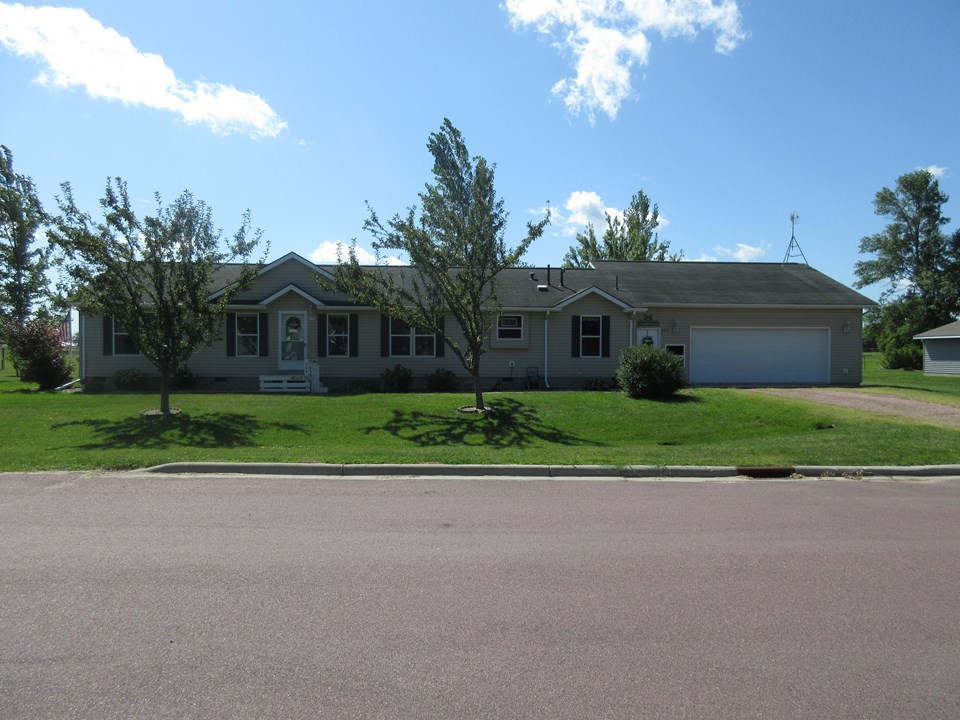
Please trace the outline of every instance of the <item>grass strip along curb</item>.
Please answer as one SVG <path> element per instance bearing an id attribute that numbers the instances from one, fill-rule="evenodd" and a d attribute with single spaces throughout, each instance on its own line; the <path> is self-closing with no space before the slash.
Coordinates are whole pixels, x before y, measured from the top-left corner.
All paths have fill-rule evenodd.
<path id="1" fill-rule="evenodd" d="M 433 476 L 456 477 L 513 477 L 549 479 L 554 478 L 618 478 L 622 479 L 659 478 L 744 478 L 767 479 L 905 477 L 933 477 L 960 476 L 960 465 L 845 467 L 819 466 L 667 466 L 541 465 L 475 465 L 410 464 L 268 463 L 180 462 L 160 465 L 134 471 L 158 474 L 234 474 L 333 477 L 341 478 L 360 477 L 428 477 Z"/>

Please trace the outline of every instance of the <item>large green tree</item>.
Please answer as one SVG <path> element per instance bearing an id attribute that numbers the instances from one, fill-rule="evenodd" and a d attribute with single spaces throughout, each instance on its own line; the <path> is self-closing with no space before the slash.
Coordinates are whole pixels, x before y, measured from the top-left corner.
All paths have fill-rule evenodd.
<path id="1" fill-rule="evenodd" d="M 384 224 L 372 208 L 364 227 L 373 237 L 373 246 L 377 253 L 401 252 L 408 258 L 410 267 L 403 270 L 360 266 L 353 246 L 348 257 L 337 265 L 336 282 L 341 290 L 420 331 L 436 334 L 454 353 L 473 380 L 477 410 L 485 410 L 480 375 L 480 363 L 498 306 L 497 275 L 504 269 L 515 266 L 534 240 L 542 235 L 550 214 L 537 223 L 527 223 L 526 235 L 513 250 L 506 246 L 504 236 L 508 216 L 494 188 L 494 166 L 479 156 L 470 158 L 462 133 L 446 118 L 439 131 L 431 134 L 426 145 L 433 158 L 433 180 L 420 195 L 420 207 L 413 206 Z M 452 316 L 458 328 L 446 327 L 444 316 Z"/>
<path id="2" fill-rule="evenodd" d="M 239 230 L 224 244 L 221 231 L 214 226 L 210 207 L 186 191 L 166 207 L 157 193 L 155 214 L 139 218 L 132 208 L 125 183 L 119 179 L 108 179 L 101 204 L 103 220 L 97 221 L 76 206 L 70 183 L 62 184 L 63 195 L 57 199 L 61 215 L 56 218 L 51 237 L 62 253 L 64 266 L 74 285 L 76 299 L 87 309 L 105 313 L 128 332 L 142 354 L 157 367 L 161 380 L 161 413 L 171 414 L 169 395 L 172 376 L 199 347 L 208 346 L 218 337 L 229 301 L 252 282 L 261 262 L 249 262 L 261 238 L 261 231 L 251 229 L 249 212 L 245 213 Z M 220 267 L 227 262 L 243 263 L 235 281 L 213 301 L 209 298 L 213 277 Z"/>
<path id="3" fill-rule="evenodd" d="M 881 308 L 869 317 L 870 330 L 887 358 L 911 356 L 916 364 L 920 348 L 911 338 L 915 334 L 951 321 L 960 310 L 960 231 L 949 235 L 943 231 L 949 220 L 942 211 L 949 197 L 940 190 L 937 179 L 925 169 L 900 175 L 893 189 L 885 187 L 876 193 L 874 204 L 876 214 L 885 217 L 890 221 L 882 231 L 862 238 L 860 242 L 860 253 L 872 256 L 856 263 L 857 288 L 885 282 L 886 287 L 881 296 Z M 905 350 L 909 344 L 914 346 L 912 351 Z"/>
<path id="4" fill-rule="evenodd" d="M 5 319 L 8 327 L 23 327 L 37 309 L 45 309 L 49 294 L 46 272 L 49 267 L 49 248 L 37 244 L 37 234 L 48 220 L 30 177 L 14 172 L 12 152 L 5 146 L 0 146 L 0 318 Z"/>
<path id="5" fill-rule="evenodd" d="M 571 246 L 564 258 L 564 263 L 567 267 L 586 268 L 594 260 L 651 261 L 679 261 L 684 256 L 682 252 L 674 254 L 669 253 L 670 242 L 659 241 L 656 229 L 660 224 L 658 206 L 652 203 L 644 191 L 640 190 L 633 196 L 627 209 L 620 216 L 605 212 L 606 229 L 599 240 L 593 223 L 589 223 L 584 231 L 577 234 L 575 245 Z"/>

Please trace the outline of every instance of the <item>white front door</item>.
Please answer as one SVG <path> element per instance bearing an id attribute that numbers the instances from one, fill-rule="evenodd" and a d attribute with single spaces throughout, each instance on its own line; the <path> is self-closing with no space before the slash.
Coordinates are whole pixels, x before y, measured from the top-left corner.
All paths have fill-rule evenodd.
<path id="1" fill-rule="evenodd" d="M 307 330 L 307 314 L 303 312 L 279 312 L 279 344 L 280 350 L 278 367 L 282 370 L 296 370 L 303 373 L 306 356 Z"/>

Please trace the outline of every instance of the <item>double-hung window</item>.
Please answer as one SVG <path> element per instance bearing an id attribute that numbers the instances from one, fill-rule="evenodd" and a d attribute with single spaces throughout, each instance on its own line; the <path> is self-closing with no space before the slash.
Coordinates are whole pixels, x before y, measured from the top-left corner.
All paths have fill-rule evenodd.
<path id="1" fill-rule="evenodd" d="M 349 356 L 350 352 L 350 323 L 348 314 L 327 314 L 327 356 L 332 357 Z"/>
<path id="2" fill-rule="evenodd" d="M 602 327 L 601 316 L 587 316 L 585 315 L 580 317 L 580 357 L 601 357 L 602 337 Z"/>
<path id="3" fill-rule="evenodd" d="M 572 342 L 571 355 L 578 358 L 605 358 L 610 357 L 610 315 L 573 315 L 571 318 L 572 322 L 571 331 Z"/>
<path id="4" fill-rule="evenodd" d="M 394 357 L 410 356 L 425 357 L 432 357 L 436 355 L 436 337 L 433 333 L 422 331 L 397 318 L 390 318 L 390 355 Z"/>
<path id="5" fill-rule="evenodd" d="M 241 357 L 246 357 L 257 356 L 260 354 L 259 323 L 259 313 L 236 313 L 236 356 Z"/>
<path id="6" fill-rule="evenodd" d="M 140 351 L 133 338 L 123 325 L 114 322 L 113 329 L 113 351 L 115 355 L 139 355 Z"/>

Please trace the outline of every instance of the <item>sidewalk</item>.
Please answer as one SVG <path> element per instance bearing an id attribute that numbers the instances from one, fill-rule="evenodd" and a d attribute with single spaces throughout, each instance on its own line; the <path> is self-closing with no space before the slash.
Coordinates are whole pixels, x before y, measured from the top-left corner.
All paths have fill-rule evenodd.
<path id="1" fill-rule="evenodd" d="M 511 465 L 382 464 L 264 463 L 182 462 L 166 464 L 134 471 L 138 473 L 177 474 L 230 474 L 326 477 L 331 478 L 379 477 L 448 477 L 558 479 L 588 478 L 614 480 L 669 479 L 783 479 L 806 480 L 829 479 L 871 479 L 960 477 L 960 465 L 910 466 L 715 466 L 685 466 Z"/>

